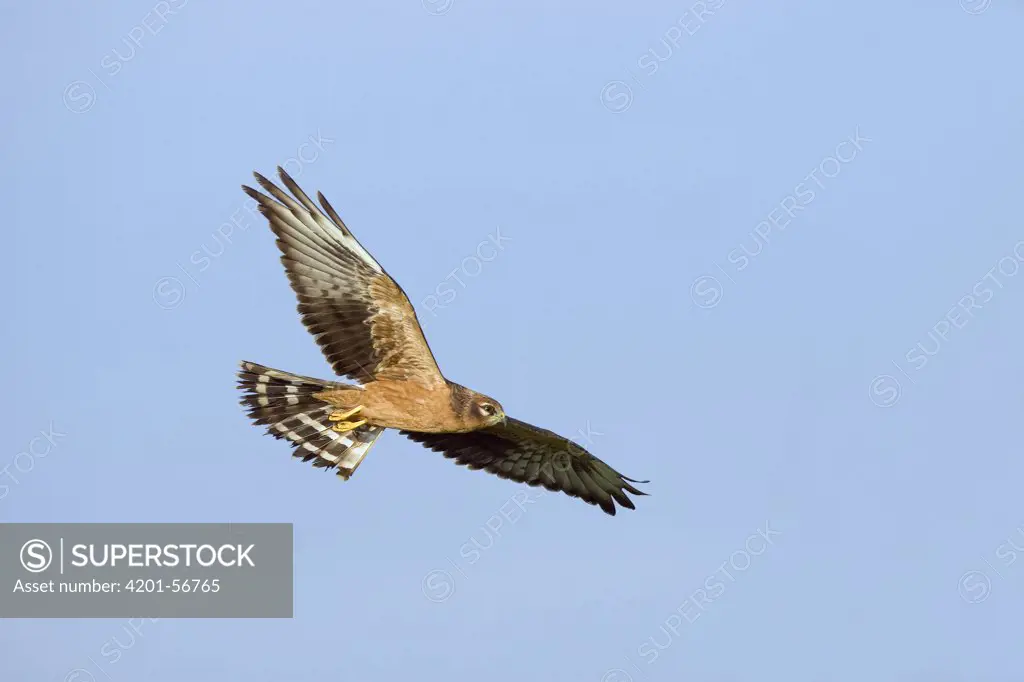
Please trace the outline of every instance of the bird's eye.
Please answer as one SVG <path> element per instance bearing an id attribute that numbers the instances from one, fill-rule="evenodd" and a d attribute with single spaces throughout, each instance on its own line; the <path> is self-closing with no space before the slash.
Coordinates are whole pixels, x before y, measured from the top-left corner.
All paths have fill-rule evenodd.
<path id="1" fill-rule="evenodd" d="M 497 412 L 494 406 L 488 403 L 484 403 L 480 405 L 481 412 L 488 416 L 492 416 Z"/>

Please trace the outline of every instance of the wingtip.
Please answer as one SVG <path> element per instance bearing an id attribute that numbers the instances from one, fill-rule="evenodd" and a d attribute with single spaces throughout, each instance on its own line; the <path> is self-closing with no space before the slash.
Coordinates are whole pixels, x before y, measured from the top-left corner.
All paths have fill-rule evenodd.
<path id="1" fill-rule="evenodd" d="M 272 188 L 274 187 L 273 183 L 268 179 L 260 173 L 254 170 L 253 175 L 259 185 L 266 190 L 272 194 L 273 192 Z"/>

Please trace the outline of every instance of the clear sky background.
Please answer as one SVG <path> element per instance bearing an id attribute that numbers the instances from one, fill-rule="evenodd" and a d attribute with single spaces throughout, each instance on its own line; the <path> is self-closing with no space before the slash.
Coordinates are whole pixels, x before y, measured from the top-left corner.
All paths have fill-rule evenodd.
<path id="1" fill-rule="evenodd" d="M 6 3 L 3 26 L 2 188 L 8 258 L 0 276 L 5 287 L 1 518 L 5 521 L 282 521 L 295 523 L 295 617 L 291 620 L 159 620 L 132 638 L 126 620 L 45 620 L 0 622 L 0 679 L 123 682 L 432 679 L 755 682 L 1021 680 L 1024 553 L 1021 446 L 1024 307 L 1023 126 L 1024 5 L 1017 1 L 711 3 L 701 18 L 684 3 L 437 2 L 228 4 L 129 0 L 112 3 Z M 500 399 L 510 414 L 574 437 L 623 473 L 650 481 L 636 511 L 608 517 L 592 506 L 463 469 L 393 433 L 385 434 L 348 484 L 290 459 L 290 447 L 252 427 L 238 405 L 234 374 L 241 359 L 328 378 L 331 371 L 300 322 L 268 228 L 246 216 L 240 184 L 285 162 L 309 194 L 322 189 L 364 244 L 408 291 L 445 375 Z M 508 501 L 523 489 L 535 496 L 523 512 Z M 116 662 L 99 652 L 116 638 L 122 654 Z M 502 250 L 479 249 L 500 231 Z"/>

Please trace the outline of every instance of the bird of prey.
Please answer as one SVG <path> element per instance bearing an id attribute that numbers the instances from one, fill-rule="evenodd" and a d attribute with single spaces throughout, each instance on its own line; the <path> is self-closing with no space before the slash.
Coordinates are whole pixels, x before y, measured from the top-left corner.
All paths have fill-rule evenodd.
<path id="1" fill-rule="evenodd" d="M 277 239 L 285 272 L 297 297 L 300 317 L 321 348 L 336 374 L 359 383 L 355 385 L 296 375 L 249 362 L 240 363 L 239 384 L 249 416 L 272 435 L 292 442 L 295 456 L 327 469 L 336 468 L 339 476 L 348 481 L 384 429 L 392 429 L 470 469 L 483 469 L 498 476 L 577 497 L 613 516 L 617 507 L 636 508 L 626 493 L 646 495 L 631 484 L 648 482 L 627 478 L 574 443 L 554 433 L 507 416 L 499 401 L 445 379 L 436 363 L 408 297 L 371 254 L 363 248 L 324 196 L 318 192 L 318 207 L 280 166 L 277 173 L 290 195 L 258 173 L 253 174 L 266 194 L 244 185 L 243 190 L 256 201 Z"/>

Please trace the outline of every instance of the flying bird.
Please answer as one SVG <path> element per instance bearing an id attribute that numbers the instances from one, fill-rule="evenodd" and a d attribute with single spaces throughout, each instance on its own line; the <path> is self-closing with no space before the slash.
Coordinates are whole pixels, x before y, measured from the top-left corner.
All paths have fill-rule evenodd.
<path id="1" fill-rule="evenodd" d="M 245 185 L 241 188 L 255 201 L 276 237 L 285 271 L 298 300 L 298 313 L 337 375 L 355 381 L 358 385 L 301 376 L 242 361 L 238 384 L 251 419 L 275 437 L 288 440 L 294 448 L 293 455 L 349 479 L 383 431 L 390 428 L 470 469 L 483 469 L 501 477 L 577 497 L 613 516 L 617 507 L 636 508 L 626 493 L 646 495 L 631 484 L 648 482 L 627 478 L 571 441 L 552 432 L 507 416 L 499 401 L 448 380 L 441 373 L 406 294 L 356 238 L 321 192 L 316 205 L 281 167 L 277 172 L 290 195 L 258 173 L 253 174 L 265 194 Z"/>

